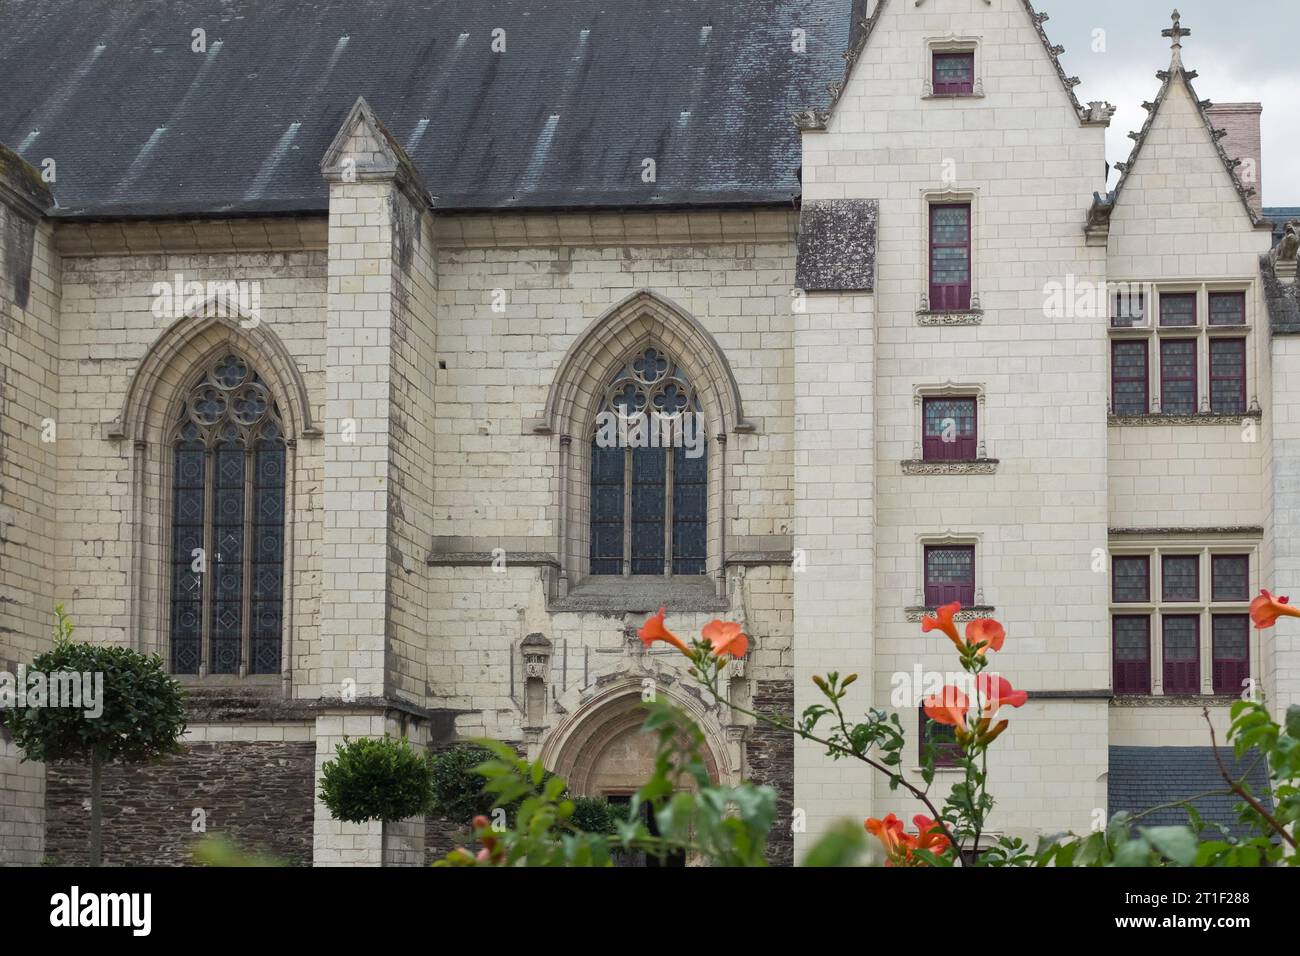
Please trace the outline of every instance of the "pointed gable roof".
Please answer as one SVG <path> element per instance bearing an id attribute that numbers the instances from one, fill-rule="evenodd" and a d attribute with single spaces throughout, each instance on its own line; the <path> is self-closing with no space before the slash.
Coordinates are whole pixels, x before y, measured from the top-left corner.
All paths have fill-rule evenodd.
<path id="1" fill-rule="evenodd" d="M 879 0 L 869 17 L 866 12 L 872 0 L 853 0 L 848 49 L 844 52 L 845 65 L 842 78 L 826 87 L 830 94 L 830 102 L 823 107 L 805 109 L 792 115 L 797 126 L 803 130 L 825 130 L 851 77 L 855 66 L 890 0 Z M 1090 103 L 1086 108 L 1079 101 L 1073 89 L 1081 83 L 1080 77 L 1067 75 L 1059 58 L 1066 48 L 1049 40 L 1043 25 L 1050 15 L 1035 10 L 1031 0 L 1018 0 L 1038 36 L 1045 52 L 1051 61 L 1081 125 L 1099 124 L 1107 126 L 1115 108 L 1105 103 Z M 911 0 L 919 8 L 926 0 Z M 985 4 L 991 6 L 993 0 L 984 0 Z"/>
<path id="2" fill-rule="evenodd" d="M 1134 146 L 1127 160 L 1114 165 L 1121 175 L 1114 190 L 1104 199 L 1096 195 L 1090 218 L 1108 219 L 1140 157 L 1141 152 L 1174 83 L 1181 83 L 1185 88 L 1201 119 L 1210 142 L 1223 164 L 1253 226 L 1260 228 L 1271 228 L 1271 223 L 1251 205 L 1250 198 L 1255 192 L 1254 188 L 1245 186 L 1237 175 L 1236 168 L 1242 161 L 1228 157 L 1222 141 L 1226 134 L 1225 130 L 1215 128 L 1209 110 L 1212 101 L 1199 99 L 1191 82 L 1200 74 L 1184 67 L 1181 58 L 1182 38 L 1191 34 L 1191 30 L 1183 28 L 1179 11 L 1175 9 L 1172 14 L 1173 26 L 1162 31 L 1162 35 L 1171 38 L 1171 61 L 1168 69 L 1157 71 L 1156 77 L 1163 82 L 1155 99 L 1142 104 L 1148 115 L 1140 131 L 1130 133 Z"/>

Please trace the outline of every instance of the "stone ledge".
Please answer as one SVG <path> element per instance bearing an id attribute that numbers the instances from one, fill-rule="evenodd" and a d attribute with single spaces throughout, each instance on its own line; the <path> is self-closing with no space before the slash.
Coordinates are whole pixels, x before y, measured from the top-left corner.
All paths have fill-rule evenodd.
<path id="1" fill-rule="evenodd" d="M 492 551 L 476 552 L 431 552 L 426 559 L 426 565 L 442 567 L 493 566 L 495 559 Z M 559 563 L 556 557 L 546 552 L 514 552 L 504 548 L 505 554 L 505 569 L 511 566 L 530 567 L 548 567 L 559 568 Z"/>
<path id="2" fill-rule="evenodd" d="M 1177 414 L 1154 413 L 1139 415 L 1124 415 L 1108 414 L 1108 426 L 1151 426 L 1238 425 L 1246 419 L 1261 420 L 1263 411 L 1251 410 L 1237 414 L 1207 413 Z"/>
<path id="3" fill-rule="evenodd" d="M 961 608 L 953 618 L 958 622 L 964 622 L 994 616 L 995 607 L 987 605 L 974 605 Z M 919 623 L 923 616 L 934 616 L 937 611 L 937 606 L 911 606 L 904 609 L 906 620 L 913 623 Z"/>
<path id="4" fill-rule="evenodd" d="M 990 475 L 996 473 L 1000 460 L 995 458 L 980 458 L 982 459 L 943 461 L 932 461 L 917 459 L 905 460 L 901 462 L 902 474 L 912 476 L 963 475 Z"/>
<path id="5" fill-rule="evenodd" d="M 244 690 L 236 687 L 206 688 L 182 685 L 186 692 L 186 716 L 189 723 L 222 723 L 290 721 L 309 722 L 322 715 L 339 714 L 383 714 L 389 711 L 398 711 L 435 724 L 454 721 L 454 711 L 426 708 L 400 698 L 389 696 L 358 697 L 354 702 L 336 698 L 288 699 L 263 693 L 252 689 Z"/>
<path id="6" fill-rule="evenodd" d="M 1257 537 L 1262 536 L 1264 529 L 1260 526 L 1209 526 L 1205 527 L 1183 526 L 1179 527 L 1168 526 L 1147 528 L 1135 527 L 1115 527 L 1107 529 L 1110 537 L 1127 537 L 1196 536 L 1223 535 Z"/>
<path id="7" fill-rule="evenodd" d="M 640 575 L 628 576 L 588 576 L 568 594 L 551 602 L 548 609 L 553 612 L 589 612 L 610 615 L 653 613 L 663 606 L 670 612 L 685 612 L 718 613 L 728 611 L 729 601 L 717 597 L 714 578 L 706 576 L 662 576 Z"/>
<path id="8" fill-rule="evenodd" d="M 1237 695 L 1163 695 L 1150 694 L 1146 695 L 1113 695 L 1111 702 L 1112 706 L 1123 707 L 1138 707 L 1229 706 L 1240 699 Z"/>
<path id="9" fill-rule="evenodd" d="M 725 562 L 726 567 L 739 566 L 755 566 L 790 565 L 793 561 L 793 555 L 791 551 L 783 550 L 756 550 L 752 551 L 739 551 L 729 554 Z"/>
<path id="10" fill-rule="evenodd" d="M 977 326 L 982 324 L 984 313 L 982 309 L 971 309 L 960 311 L 944 311 L 918 310 L 916 314 L 917 324 L 921 326 Z"/>

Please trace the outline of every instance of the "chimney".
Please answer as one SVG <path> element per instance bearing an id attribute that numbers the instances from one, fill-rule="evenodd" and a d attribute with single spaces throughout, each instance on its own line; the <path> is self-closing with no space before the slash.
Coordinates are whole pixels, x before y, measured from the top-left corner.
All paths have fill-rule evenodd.
<path id="1" fill-rule="evenodd" d="M 1224 149 L 1230 159 L 1241 159 L 1241 165 L 1237 167 L 1237 175 L 1244 186 L 1255 190 L 1249 201 L 1253 208 L 1259 213 L 1262 209 L 1262 185 L 1260 117 L 1263 106 L 1259 103 L 1214 103 L 1207 110 L 1213 128 L 1226 130 L 1227 134 L 1221 142 Z"/>

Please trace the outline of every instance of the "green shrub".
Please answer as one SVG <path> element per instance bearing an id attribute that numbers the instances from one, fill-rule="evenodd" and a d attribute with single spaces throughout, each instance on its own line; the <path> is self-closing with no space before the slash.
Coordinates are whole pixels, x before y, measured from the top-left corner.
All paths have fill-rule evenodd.
<path id="1" fill-rule="evenodd" d="M 475 768 L 495 758 L 489 750 L 476 745 L 462 744 L 435 754 L 431 762 L 433 797 L 433 812 L 459 823 L 468 824 L 475 815 L 490 815 L 494 805 L 494 797 L 484 792 L 484 777 L 474 772 Z"/>
<path id="2" fill-rule="evenodd" d="M 614 835 L 618 830 L 618 824 L 627 820 L 625 809 L 611 804 L 603 798 L 573 797 L 574 810 L 570 821 L 580 830 L 589 834 Z"/>
<path id="3" fill-rule="evenodd" d="M 393 821 L 428 813 L 433 805 L 432 777 L 428 758 L 414 750 L 405 739 L 386 737 L 346 740 L 337 746 L 337 758 L 323 766 L 320 798 L 335 819 L 356 823 L 372 820 Z"/>

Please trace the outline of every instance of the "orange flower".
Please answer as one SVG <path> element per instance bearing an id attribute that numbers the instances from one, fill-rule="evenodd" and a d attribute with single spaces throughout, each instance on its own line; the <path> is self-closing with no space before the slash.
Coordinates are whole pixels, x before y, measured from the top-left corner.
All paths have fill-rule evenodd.
<path id="1" fill-rule="evenodd" d="M 960 611 L 961 606 L 959 602 L 953 602 L 937 608 L 935 617 L 923 616 L 921 622 L 922 632 L 928 632 L 935 629 L 942 630 L 959 650 L 963 646 L 954 623 L 954 615 Z"/>
<path id="2" fill-rule="evenodd" d="M 886 857 L 885 865 L 889 867 L 924 865 L 922 861 L 914 856 L 914 851 L 918 849 L 927 850 L 937 855 L 946 852 L 951 844 L 934 821 L 922 815 L 917 815 L 912 819 L 919 832 L 915 835 L 905 832 L 903 822 L 892 813 L 883 819 L 869 818 L 864 824 L 866 830 L 881 841 Z"/>
<path id="3" fill-rule="evenodd" d="M 915 838 L 905 833 L 903 822 L 897 818 L 895 814 L 891 813 L 882 820 L 873 817 L 865 821 L 864 825 L 867 831 L 880 840 L 884 848 L 886 857 L 886 866 L 893 866 L 906 860 L 910 855 L 911 848 L 915 845 Z"/>
<path id="4" fill-rule="evenodd" d="M 937 723 L 962 728 L 966 727 L 966 716 L 969 705 L 967 697 L 955 686 L 947 685 L 942 690 L 939 696 L 933 696 L 923 700 L 923 708 L 926 716 Z"/>
<path id="5" fill-rule="evenodd" d="M 1300 608 L 1291 606 L 1288 602 L 1288 598 L 1284 596 L 1273 597 L 1268 590 L 1262 589 L 1259 595 L 1252 602 L 1249 609 L 1250 615 L 1257 629 L 1273 627 L 1280 616 L 1291 616 L 1300 617 Z"/>
<path id="6" fill-rule="evenodd" d="M 934 821 L 923 815 L 916 815 L 912 820 L 919 830 L 915 848 L 928 850 L 938 855 L 943 854 L 951 846 L 950 842 L 939 825 Z"/>
<path id="7" fill-rule="evenodd" d="M 984 703 L 983 717 L 987 720 L 993 716 L 1001 705 L 1005 704 L 1019 708 L 1027 701 L 1028 695 L 1026 691 L 1014 689 L 1011 683 L 1003 677 L 981 672 L 976 679 L 976 689 Z"/>
<path id="8" fill-rule="evenodd" d="M 665 608 L 661 607 L 657 614 L 648 618 L 638 634 L 644 646 L 648 648 L 656 641 L 663 641 L 675 647 L 688 656 L 691 656 L 691 651 L 683 641 L 664 627 Z"/>
<path id="9" fill-rule="evenodd" d="M 735 658 L 743 658 L 748 649 L 748 641 L 739 624 L 715 619 L 707 624 L 702 630 L 702 637 L 710 645 L 714 655 L 719 657 L 728 656 Z"/>
<path id="10" fill-rule="evenodd" d="M 967 644 L 973 646 L 985 643 L 977 652 L 982 657 L 987 650 L 1001 651 L 1005 638 L 1005 631 L 1002 625 L 995 620 L 987 618 L 980 618 L 969 622 L 966 627 L 965 635 Z"/>

